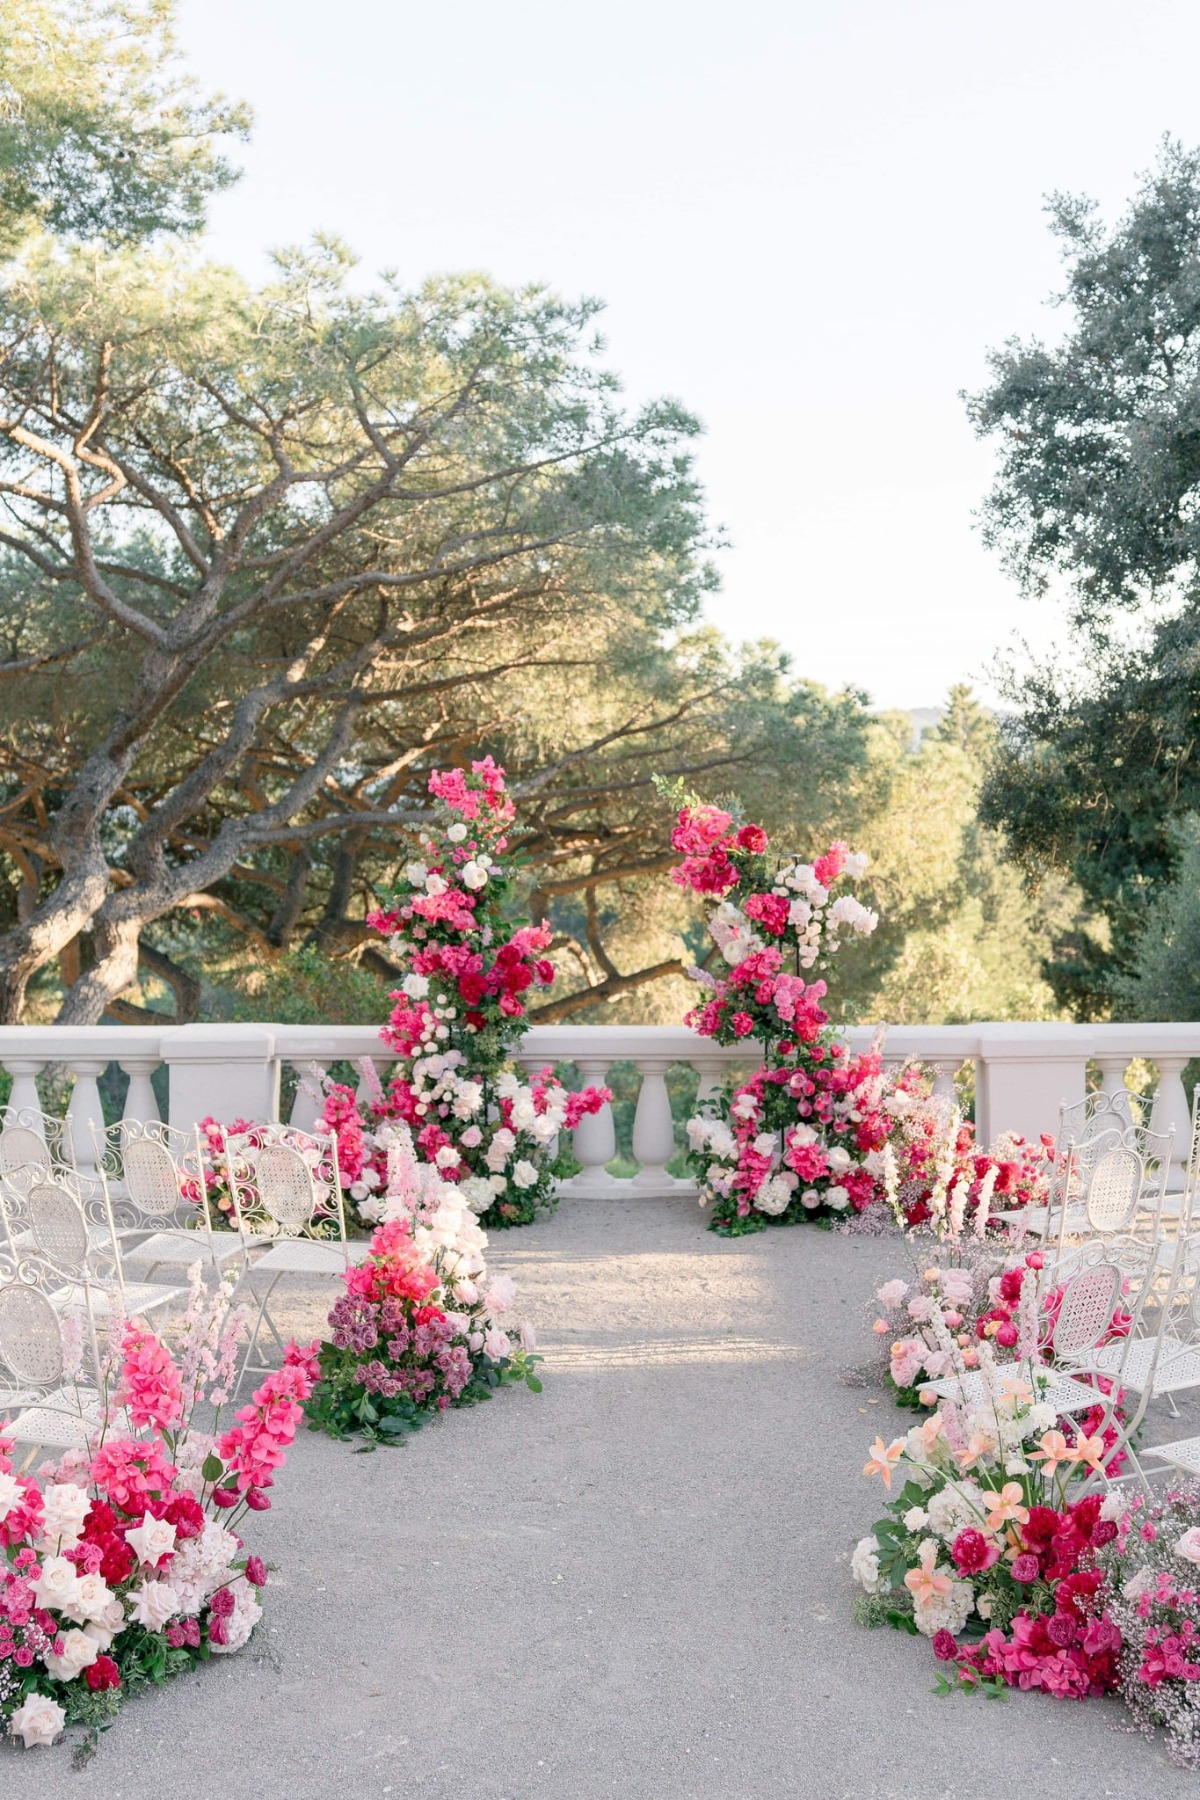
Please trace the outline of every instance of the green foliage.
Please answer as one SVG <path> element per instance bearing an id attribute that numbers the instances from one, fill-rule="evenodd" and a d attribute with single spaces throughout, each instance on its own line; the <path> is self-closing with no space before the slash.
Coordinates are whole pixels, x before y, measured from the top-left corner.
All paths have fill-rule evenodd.
<path id="1" fill-rule="evenodd" d="M 985 514 L 985 532 L 1028 593 L 1067 592 L 1074 634 L 1063 666 L 1008 672 L 1007 690 L 1016 707 L 985 788 L 980 817 L 1006 833 L 1012 851 L 1034 882 L 1054 873 L 1077 882 L 1090 916 L 1058 930 L 1046 973 L 1058 997 L 1077 1017 L 1099 1017 L 1128 1002 L 1147 928 L 1147 906 L 1179 867 L 1172 821 L 1200 809 L 1200 709 L 1195 676 L 1200 648 L 1200 436 L 1195 419 L 1200 377 L 1200 154 L 1167 141 L 1122 220 L 1106 230 L 1091 202 L 1057 195 L 1049 203 L 1052 228 L 1062 242 L 1068 272 L 1061 302 L 1068 328 L 1054 350 L 1036 341 L 1010 343 L 992 357 L 992 383 L 968 403 L 978 431 L 997 442 L 1001 461 Z"/>
<path id="2" fill-rule="evenodd" d="M 224 997 L 216 994 L 211 1011 L 239 1021 L 270 1021 L 288 1024 L 326 1023 L 332 1020 L 346 1024 L 376 1024 L 386 1011 L 388 985 L 375 973 L 344 958 L 333 958 L 310 944 L 287 953 L 266 964 L 245 963 Z"/>
<path id="3" fill-rule="evenodd" d="M 1143 922 L 1131 946 L 1128 972 L 1114 981 L 1116 1008 L 1121 1016 L 1144 1020 L 1192 1019 L 1200 1016 L 1200 815 L 1192 813 L 1171 824 L 1170 836 L 1175 852 L 1173 876 L 1161 884 L 1145 906 Z"/>
<path id="4" fill-rule="evenodd" d="M 203 224 L 207 199 L 235 179 L 235 172 L 216 150 L 217 137 L 247 135 L 249 110 L 220 98 L 204 99 L 178 65 L 173 34 L 174 0 L 0 0 L 0 250 L 10 249 L 37 225 L 67 237 L 128 243 L 164 232 L 193 232 Z"/>

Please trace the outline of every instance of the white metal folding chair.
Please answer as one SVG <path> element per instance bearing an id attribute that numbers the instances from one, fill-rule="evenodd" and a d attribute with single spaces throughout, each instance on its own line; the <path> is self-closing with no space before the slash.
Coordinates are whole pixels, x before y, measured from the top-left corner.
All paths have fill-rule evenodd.
<path id="1" fill-rule="evenodd" d="M 185 1132 L 156 1120 L 144 1122 L 125 1120 L 100 1133 L 93 1128 L 96 1159 L 124 1264 L 150 1275 L 160 1265 L 178 1269 L 190 1268 L 198 1259 L 216 1268 L 233 1259 L 245 1260 L 245 1242 L 240 1232 L 214 1232 L 202 1153 L 197 1128 Z"/>
<path id="2" fill-rule="evenodd" d="M 147 1315 L 167 1306 L 186 1290 L 180 1286 L 125 1281 L 112 1215 L 102 1186 L 97 1194 L 85 1194 L 78 1180 L 66 1169 L 45 1170 L 32 1167 L 11 1174 L 0 1182 L 0 1213 L 9 1248 L 15 1258 L 35 1258 L 44 1266 L 46 1291 L 58 1312 L 89 1310 L 92 1319 L 109 1317 L 116 1309 L 126 1316 Z"/>
<path id="3" fill-rule="evenodd" d="M 0 1283 L 0 1363 L 13 1384 L 0 1389 L 0 1412 L 18 1409 L 16 1417 L 3 1424 L 3 1435 L 19 1443 L 37 1448 L 65 1449 L 84 1446 L 102 1425 L 102 1410 L 97 1385 L 97 1351 L 94 1324 L 88 1316 L 84 1336 L 84 1358 L 75 1377 L 68 1376 L 63 1341 L 63 1320 L 49 1297 L 27 1265 Z"/>
<path id="4" fill-rule="evenodd" d="M 366 1244 L 352 1246 L 347 1242 L 336 1138 L 283 1125 L 264 1125 L 226 1142 L 226 1169 L 238 1227 L 249 1250 L 266 1241 L 270 1247 L 246 1267 L 245 1279 L 259 1304 L 239 1378 L 239 1386 L 248 1373 L 265 1373 L 271 1366 L 254 1360 L 263 1327 L 269 1332 L 282 1355 L 285 1343 L 270 1312 L 270 1301 L 280 1281 L 289 1276 L 341 1278 L 352 1261 L 361 1261 L 369 1251 Z"/>
<path id="5" fill-rule="evenodd" d="M 1098 1240 L 1112 1247 L 1127 1241 L 1134 1244 L 1161 1243 L 1174 1136 L 1173 1130 L 1161 1134 L 1131 1126 L 1121 1133 L 1109 1128 L 1078 1145 L 1069 1143 L 1064 1154 L 1057 1225 L 1051 1262 L 1052 1273 L 1059 1279 L 1078 1261 L 1081 1245 Z M 1174 1251 L 1159 1259 L 1170 1265 Z M 1069 1236 L 1080 1242 L 1068 1243 Z"/>
<path id="6" fill-rule="evenodd" d="M 69 1125 L 66 1120 L 53 1117 L 34 1107 L 0 1106 L 0 1177 L 34 1168 L 74 1167 Z"/>

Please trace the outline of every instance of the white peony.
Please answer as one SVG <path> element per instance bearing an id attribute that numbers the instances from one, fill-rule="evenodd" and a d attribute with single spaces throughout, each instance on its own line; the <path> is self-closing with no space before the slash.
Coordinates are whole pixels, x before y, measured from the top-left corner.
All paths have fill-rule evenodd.
<path id="1" fill-rule="evenodd" d="M 850 1198 L 848 1190 L 840 1185 L 833 1185 L 826 1190 L 825 1199 L 827 1204 L 836 1211 L 842 1211 L 848 1207 Z"/>
<path id="2" fill-rule="evenodd" d="M 911 1507 L 903 1516 L 903 1522 L 907 1531 L 916 1532 L 925 1529 L 929 1523 L 929 1515 L 922 1507 Z"/>
<path id="3" fill-rule="evenodd" d="M 10 1732 L 13 1737 L 19 1737 L 26 1749 L 51 1745 L 64 1729 L 66 1716 L 63 1708 L 50 1698 L 33 1693 L 28 1695 L 20 1707 L 13 1712 L 10 1721 Z"/>
<path id="4" fill-rule="evenodd" d="M 787 1208 L 793 1197 L 793 1188 L 779 1176 L 773 1176 L 763 1183 L 756 1194 L 753 1203 L 756 1209 L 769 1216 L 780 1216 Z"/>
<path id="5" fill-rule="evenodd" d="M 474 1212 L 479 1213 L 486 1211 L 494 1199 L 490 1181 L 486 1177 L 472 1176 L 465 1179 L 460 1185 L 460 1191 L 464 1199 Z"/>
<path id="6" fill-rule="evenodd" d="M 425 998 L 429 991 L 429 981 L 427 977 L 416 973 L 410 973 L 404 977 L 401 985 L 402 991 L 411 999 L 419 1000 Z"/>
<path id="7" fill-rule="evenodd" d="M 851 1556 L 850 1568 L 853 1578 L 867 1594 L 876 1594 L 882 1586 L 879 1567 L 879 1544 L 873 1534 L 860 1539 Z"/>

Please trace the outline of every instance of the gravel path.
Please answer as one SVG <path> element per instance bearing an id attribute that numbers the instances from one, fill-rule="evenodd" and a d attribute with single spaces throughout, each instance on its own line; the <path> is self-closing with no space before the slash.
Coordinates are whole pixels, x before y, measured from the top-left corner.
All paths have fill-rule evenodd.
<path id="1" fill-rule="evenodd" d="M 897 1422 L 888 1400 L 839 1382 L 838 1370 L 865 1356 L 864 1299 L 899 1263 L 894 1245 L 798 1228 L 725 1244 L 707 1233 L 694 1202 L 624 1199 L 566 1202 L 557 1217 L 495 1241 L 494 1264 L 512 1271 L 547 1354 L 543 1395 L 515 1391 L 434 1424 L 403 1449 L 366 1455 L 305 1433 L 263 1521 L 263 1550 L 274 1565 L 263 1642 L 128 1705 L 86 1769 L 73 1773 L 68 1753 L 0 1752 L 0 1796 L 41 1791 L 107 1800 L 224 1800 L 392 1795 L 404 1800 L 968 1800 L 1051 1793 L 1059 1800 L 1195 1796 L 1198 1779 L 1169 1768 L 1160 1747 L 1119 1729 L 1126 1715 L 1115 1703 L 1058 1703 L 1038 1695 L 936 1701 L 928 1646 L 853 1624 L 847 1552 L 872 1519 L 876 1495 L 860 1475 L 868 1438 Z"/>

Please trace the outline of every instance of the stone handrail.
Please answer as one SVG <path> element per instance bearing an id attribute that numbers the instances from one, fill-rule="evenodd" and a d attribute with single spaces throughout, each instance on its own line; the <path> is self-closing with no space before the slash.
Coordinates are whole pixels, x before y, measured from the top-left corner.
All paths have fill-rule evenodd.
<path id="1" fill-rule="evenodd" d="M 382 1078 L 392 1063 L 373 1026 L 298 1026 L 259 1023 L 186 1026 L 0 1027 L 0 1064 L 12 1077 L 11 1103 L 38 1106 L 37 1074 L 52 1065 L 74 1076 L 68 1112 L 77 1159 L 86 1168 L 92 1160 L 90 1124 L 103 1118 L 97 1081 L 112 1062 L 129 1076 L 125 1117 L 153 1118 L 159 1111 L 151 1078 L 159 1068 L 167 1069 L 170 1122 L 188 1126 L 203 1116 L 278 1118 L 281 1068 L 289 1064 L 301 1078 L 290 1118 L 299 1125 L 311 1124 L 317 1112 L 306 1078 L 335 1061 L 371 1061 Z M 1181 1170 L 1189 1151 L 1189 1113 L 1181 1072 L 1200 1051 L 1200 1023 L 1136 1024 L 981 1023 L 968 1025 L 892 1027 L 883 1052 L 889 1065 L 915 1059 L 934 1069 L 939 1087 L 946 1092 L 963 1064 L 974 1065 L 978 1140 L 984 1144 L 1006 1129 L 1031 1137 L 1056 1130 L 1060 1104 L 1083 1099 L 1090 1067 L 1105 1092 L 1119 1091 L 1131 1060 L 1145 1058 L 1159 1070 L 1150 1122 L 1156 1131 L 1175 1130 L 1173 1161 Z M 616 1152 L 611 1108 L 584 1119 L 573 1136 L 581 1171 L 569 1184 L 572 1192 L 598 1194 L 623 1186 L 647 1195 L 677 1186 L 665 1170 L 677 1144 L 665 1078 L 673 1065 L 688 1065 L 698 1073 L 700 1098 L 717 1090 L 727 1068 L 754 1061 L 754 1045 L 725 1049 L 682 1026 L 533 1026 L 520 1045 L 519 1061 L 527 1069 L 570 1062 L 578 1068 L 580 1085 L 603 1082 L 615 1063 L 631 1062 L 641 1077 L 632 1139 L 637 1172 L 628 1184 L 617 1184 L 605 1168 Z M 871 1042 L 875 1028 L 856 1027 L 844 1034 L 855 1049 Z"/>

